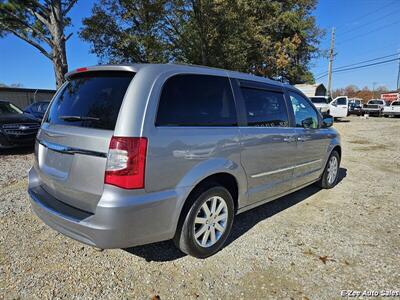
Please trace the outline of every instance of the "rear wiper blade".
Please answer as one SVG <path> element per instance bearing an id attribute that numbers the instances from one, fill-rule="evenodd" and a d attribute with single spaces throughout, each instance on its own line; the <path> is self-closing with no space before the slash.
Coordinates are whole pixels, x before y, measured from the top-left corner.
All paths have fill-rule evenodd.
<path id="1" fill-rule="evenodd" d="M 85 116 L 87 117 L 79 116 L 59 116 L 59 119 L 61 119 L 65 121 L 71 121 L 69 122 L 80 121 L 84 121 L 88 120 L 95 121 L 99 121 L 100 119 L 101 118 L 91 117 Z"/>

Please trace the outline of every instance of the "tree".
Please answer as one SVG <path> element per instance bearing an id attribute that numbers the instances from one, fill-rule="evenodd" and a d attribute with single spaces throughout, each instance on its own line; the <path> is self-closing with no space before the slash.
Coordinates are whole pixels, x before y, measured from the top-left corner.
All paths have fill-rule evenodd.
<path id="1" fill-rule="evenodd" d="M 310 59 L 319 54 L 317 46 L 322 33 L 317 27 L 314 18 L 311 14 L 316 4 L 315 0 L 260 1 L 256 0 L 113 0 L 101 0 L 93 6 L 92 16 L 83 20 L 84 26 L 80 33 L 80 37 L 92 44 L 91 51 L 96 54 L 105 62 L 181 62 L 230 69 L 275 78 L 283 78 L 292 83 L 313 82 L 313 77 L 309 70 Z"/>
<path id="2" fill-rule="evenodd" d="M 60 0 L 7 0 L 9 1 L 0 0 L 0 36 L 7 34 L 12 34 L 36 48 L 46 57 L 52 61 L 54 69 L 57 88 L 64 82 L 64 76 L 68 69 L 66 50 L 66 41 L 71 37 L 72 33 L 67 36 L 65 34 L 65 30 L 70 24 L 71 20 L 67 16 L 72 7 L 76 4 L 77 0 L 68 0 L 64 1 Z"/>
<path id="3" fill-rule="evenodd" d="M 356 85 L 349 85 L 348 87 L 335 89 L 333 92 L 333 97 L 342 96 L 344 95 L 349 97 L 350 98 L 360 98 L 364 100 L 364 102 L 368 101 L 368 100 L 376 98 L 380 98 L 380 94 L 388 91 L 387 87 L 385 86 L 380 86 L 375 89 L 375 91 L 370 90 L 367 86 L 366 86 L 360 90 Z"/>

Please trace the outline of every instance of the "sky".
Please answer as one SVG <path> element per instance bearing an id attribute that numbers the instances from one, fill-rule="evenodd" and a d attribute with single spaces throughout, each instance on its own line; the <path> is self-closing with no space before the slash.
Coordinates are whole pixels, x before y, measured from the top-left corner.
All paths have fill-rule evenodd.
<path id="1" fill-rule="evenodd" d="M 321 50 L 329 50 L 331 28 L 336 27 L 334 68 L 394 54 L 400 53 L 400 0 L 320 0 L 314 13 L 318 26 L 326 32 L 320 43 Z M 54 72 L 51 61 L 30 45 L 9 34 L 0 40 L 0 82 L 9 85 L 18 83 L 27 88 L 55 88 Z M 384 86 L 391 90 L 396 88 L 397 77 L 399 65 L 398 61 L 362 69 L 333 73 L 332 78 L 332 89 L 344 87 L 353 83 L 360 88 L 367 86 L 372 89 L 373 87 Z M 73 26 L 67 29 L 67 33 L 74 32 L 67 44 L 67 53 L 69 68 L 71 70 L 84 66 L 96 65 L 99 60 L 95 55 L 90 53 L 90 45 L 79 38 L 77 33 L 82 26 L 82 19 L 91 15 L 94 0 L 80 0 L 70 12 Z M 325 73 L 328 68 L 328 58 L 320 57 L 311 61 L 311 70 L 316 78 Z M 326 76 L 315 81 L 327 84 Z M 386 60 L 396 58 L 396 56 L 391 56 L 381 60 Z M 373 61 L 364 64 L 377 62 Z"/>

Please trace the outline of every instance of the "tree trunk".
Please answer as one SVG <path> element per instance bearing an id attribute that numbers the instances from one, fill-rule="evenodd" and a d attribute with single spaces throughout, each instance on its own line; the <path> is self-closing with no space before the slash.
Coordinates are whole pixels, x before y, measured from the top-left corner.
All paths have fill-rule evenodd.
<path id="1" fill-rule="evenodd" d="M 63 84 L 65 80 L 64 76 L 68 71 L 67 59 L 66 58 L 65 51 L 59 50 L 61 49 L 55 49 L 58 47 L 54 47 L 53 50 L 53 57 L 52 59 L 53 65 L 56 81 L 56 85 L 57 89 Z M 64 50 L 65 48 L 65 41 L 61 42 L 64 44 Z"/>
<path id="2" fill-rule="evenodd" d="M 54 68 L 57 89 L 63 84 L 65 80 L 64 76 L 68 70 L 67 58 L 66 53 L 66 48 L 65 44 L 66 40 L 64 33 L 64 27 L 62 11 L 61 0 L 57 0 L 52 2 L 54 3 L 52 11 L 50 15 L 50 20 L 51 28 L 49 28 L 52 36 L 52 60 Z"/>
<path id="3" fill-rule="evenodd" d="M 194 15 L 198 28 L 199 31 L 200 53 L 201 64 L 206 66 L 207 64 L 208 66 L 208 46 L 206 25 L 203 16 L 205 14 L 203 5 L 201 0 L 193 0 L 192 4 Z"/>

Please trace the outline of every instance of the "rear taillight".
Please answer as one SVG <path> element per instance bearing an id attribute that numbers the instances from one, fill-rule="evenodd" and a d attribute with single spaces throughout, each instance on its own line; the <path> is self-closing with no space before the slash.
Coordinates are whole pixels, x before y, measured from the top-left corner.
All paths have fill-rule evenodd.
<path id="1" fill-rule="evenodd" d="M 110 143 L 105 174 L 105 183 L 128 189 L 139 189 L 144 188 L 145 168 L 147 145 L 147 138 L 141 137 L 117 137 L 113 136 Z"/>

